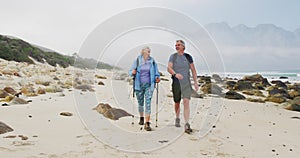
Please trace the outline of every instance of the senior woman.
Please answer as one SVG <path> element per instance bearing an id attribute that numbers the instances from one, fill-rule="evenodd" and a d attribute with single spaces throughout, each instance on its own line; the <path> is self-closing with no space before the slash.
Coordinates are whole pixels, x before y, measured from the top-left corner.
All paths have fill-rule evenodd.
<path id="1" fill-rule="evenodd" d="M 160 76 L 157 65 L 154 60 L 150 55 L 151 51 L 149 47 L 144 47 L 141 51 L 141 53 L 133 63 L 130 70 L 128 71 L 129 75 L 134 76 L 134 89 L 137 97 L 138 103 L 138 108 L 140 116 L 140 120 L 139 123 L 140 125 L 144 125 L 144 129 L 147 131 L 151 131 L 150 123 L 151 107 L 151 101 L 153 92 L 155 87 L 155 83 L 159 83 L 160 81 Z M 144 118 L 144 112 L 145 114 L 145 121 Z"/>

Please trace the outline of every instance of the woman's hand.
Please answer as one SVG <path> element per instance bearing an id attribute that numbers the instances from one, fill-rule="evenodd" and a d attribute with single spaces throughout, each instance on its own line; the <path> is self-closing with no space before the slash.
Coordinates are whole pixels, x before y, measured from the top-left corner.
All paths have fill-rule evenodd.
<path id="1" fill-rule="evenodd" d="M 157 77 L 156 79 L 156 83 L 159 83 L 160 82 L 160 78 Z"/>
<path id="2" fill-rule="evenodd" d="M 132 75 L 135 75 L 137 71 L 135 69 L 133 70 L 132 71 Z"/>

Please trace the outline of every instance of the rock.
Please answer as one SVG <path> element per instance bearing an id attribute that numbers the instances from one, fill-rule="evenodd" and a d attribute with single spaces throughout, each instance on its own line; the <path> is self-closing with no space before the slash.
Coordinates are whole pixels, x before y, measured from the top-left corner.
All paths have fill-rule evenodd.
<path id="1" fill-rule="evenodd" d="M 193 89 L 191 96 L 191 97 L 196 98 L 202 98 L 204 97 L 200 94 L 199 94 L 194 90 Z"/>
<path id="2" fill-rule="evenodd" d="M 212 80 L 213 79 L 218 83 L 223 82 L 222 78 L 217 74 L 213 74 L 212 76 Z"/>
<path id="3" fill-rule="evenodd" d="M 288 77 L 286 76 L 280 76 L 279 79 L 288 79 Z"/>
<path id="4" fill-rule="evenodd" d="M 272 96 L 276 95 L 280 95 L 286 98 L 290 98 L 290 97 L 287 90 L 283 89 L 280 89 L 276 87 L 272 87 L 268 89 L 269 95 Z"/>
<path id="5" fill-rule="evenodd" d="M 5 98 L 6 97 L 10 95 L 4 90 L 1 90 L 0 88 L 0 98 Z"/>
<path id="6" fill-rule="evenodd" d="M 263 78 L 263 79 L 261 83 L 264 87 L 271 86 L 271 85 L 266 78 Z"/>
<path id="7" fill-rule="evenodd" d="M 61 112 L 60 115 L 65 116 L 72 116 L 73 114 L 69 112 Z"/>
<path id="8" fill-rule="evenodd" d="M 286 84 L 279 80 L 275 80 L 270 83 L 275 84 L 275 87 L 282 88 L 286 90 L 288 89 L 286 88 L 288 88 Z"/>
<path id="9" fill-rule="evenodd" d="M 130 114 L 124 110 L 116 108 L 112 108 L 109 104 L 100 103 L 97 105 L 98 106 L 92 109 L 95 110 L 107 118 L 114 120 L 117 120 L 122 117 L 130 116 L 134 117 L 132 116 L 134 115 Z"/>
<path id="10" fill-rule="evenodd" d="M 292 90 L 288 92 L 288 95 L 292 98 L 294 98 L 300 96 L 300 91 Z"/>
<path id="11" fill-rule="evenodd" d="M 209 76 L 197 76 L 198 80 L 198 83 L 211 83 L 211 77 Z"/>
<path id="12" fill-rule="evenodd" d="M 100 103 L 97 105 L 98 106 L 92 109 L 95 110 L 99 112 L 101 114 L 105 113 L 107 111 L 112 108 L 109 104 Z"/>
<path id="13" fill-rule="evenodd" d="M 29 138 L 27 136 L 19 135 L 17 136 L 21 138 L 21 140 L 27 140 Z"/>
<path id="14" fill-rule="evenodd" d="M 114 73 L 112 78 L 115 80 L 125 80 L 128 76 L 128 74 L 126 73 Z"/>
<path id="15" fill-rule="evenodd" d="M 99 75 L 96 74 L 95 77 L 99 79 L 107 79 L 107 77 Z"/>
<path id="16" fill-rule="evenodd" d="M 273 102 L 276 103 L 280 103 L 278 104 L 285 102 L 286 100 L 284 97 L 279 94 L 273 96 L 269 96 L 264 100 L 267 101 Z"/>
<path id="17" fill-rule="evenodd" d="M 265 87 L 262 83 L 255 83 L 254 85 L 255 89 L 261 90 L 265 90 L 264 86 Z"/>
<path id="18" fill-rule="evenodd" d="M 13 88 L 9 87 L 5 87 L 4 90 L 5 91 L 10 94 L 15 95 L 17 93 Z"/>
<path id="19" fill-rule="evenodd" d="M 80 85 L 75 87 L 75 89 L 83 90 L 84 91 L 88 91 L 86 90 L 90 91 L 94 91 L 92 86 L 90 85 L 85 85 L 87 84 L 83 85 Z"/>
<path id="20" fill-rule="evenodd" d="M 261 76 L 263 75 L 257 74 L 254 75 L 246 76 L 243 77 L 243 80 L 253 82 L 251 83 L 256 82 L 262 82 L 264 78 Z"/>
<path id="21" fill-rule="evenodd" d="M 100 82 L 99 80 L 98 85 L 106 85 L 101 81 Z"/>
<path id="22" fill-rule="evenodd" d="M 53 79 L 54 80 L 59 80 L 59 78 L 55 76 Z"/>
<path id="23" fill-rule="evenodd" d="M 39 78 L 35 80 L 35 83 L 38 84 L 46 86 L 49 86 L 51 82 L 45 79 Z"/>
<path id="24" fill-rule="evenodd" d="M 256 96 L 265 97 L 261 91 L 257 90 L 246 90 L 242 91 L 243 94 L 252 95 Z"/>
<path id="25" fill-rule="evenodd" d="M 226 88 L 230 90 L 231 90 L 235 87 L 236 83 L 235 81 L 227 81 L 226 84 Z"/>
<path id="26" fill-rule="evenodd" d="M 62 97 L 66 96 L 65 95 L 63 92 L 59 92 L 57 95 L 57 96 Z"/>
<path id="27" fill-rule="evenodd" d="M 262 99 L 260 98 L 248 98 L 246 100 L 251 102 L 255 102 L 264 103 L 266 102 Z"/>
<path id="28" fill-rule="evenodd" d="M 285 109 L 289 110 L 296 111 L 300 112 L 300 105 L 294 104 L 293 104 L 286 106 Z"/>
<path id="29" fill-rule="evenodd" d="M 15 97 L 13 96 L 6 96 L 8 97 L 5 97 L 5 99 L 0 100 L 4 102 L 9 102 Z"/>
<path id="30" fill-rule="evenodd" d="M 240 100 L 246 99 L 246 97 L 234 91 L 229 91 L 225 93 L 225 98 L 229 99 L 233 99 Z"/>
<path id="31" fill-rule="evenodd" d="M 203 93 L 208 94 L 214 94 L 221 95 L 222 93 L 222 88 L 215 84 L 211 83 L 205 83 L 201 88 L 201 91 L 202 89 Z"/>
<path id="32" fill-rule="evenodd" d="M 37 91 L 38 94 L 46 94 L 46 91 L 43 89 L 39 87 Z"/>
<path id="33" fill-rule="evenodd" d="M 172 95 L 174 94 L 171 93 L 167 94 L 167 96 L 168 97 L 172 98 L 174 96 Z"/>
<path id="34" fill-rule="evenodd" d="M 256 89 L 252 86 L 252 82 L 250 81 L 243 80 L 239 80 L 236 84 L 234 88 L 234 90 L 239 90 L 240 91 L 245 90 L 249 90 Z"/>
<path id="35" fill-rule="evenodd" d="M 4 123 L 0 121 L 0 134 L 2 134 L 13 131 L 13 129 Z"/>
<path id="36" fill-rule="evenodd" d="M 11 102 L 13 104 L 27 104 L 29 103 L 25 100 L 21 98 L 15 97 L 14 97 Z"/>
<path id="37" fill-rule="evenodd" d="M 45 88 L 45 90 L 46 92 L 51 93 L 63 92 L 63 89 L 56 85 L 52 85 Z"/>
<path id="38" fill-rule="evenodd" d="M 300 96 L 296 97 L 290 102 L 293 104 L 299 105 L 300 107 Z"/>
<path id="39" fill-rule="evenodd" d="M 34 88 L 30 86 L 26 86 L 21 88 L 21 93 L 25 95 L 26 96 L 30 97 L 31 96 L 37 96 L 37 94 L 35 92 Z"/>

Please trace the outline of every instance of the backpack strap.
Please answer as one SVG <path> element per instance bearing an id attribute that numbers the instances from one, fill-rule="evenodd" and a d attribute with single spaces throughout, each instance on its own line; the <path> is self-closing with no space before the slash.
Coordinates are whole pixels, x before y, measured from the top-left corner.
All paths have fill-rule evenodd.
<path id="1" fill-rule="evenodd" d="M 184 53 L 184 55 L 188 61 L 190 65 L 192 62 L 193 64 L 193 60 L 191 56 L 192 55 L 190 55 L 186 53 Z M 173 65 L 174 63 L 177 58 L 177 53 L 174 53 L 173 56 Z"/>
<path id="2" fill-rule="evenodd" d="M 136 63 L 137 63 L 136 66 L 135 70 L 137 70 L 137 69 L 139 65 L 139 58 L 137 56 Z M 155 60 L 153 58 L 153 67 L 155 64 Z"/>

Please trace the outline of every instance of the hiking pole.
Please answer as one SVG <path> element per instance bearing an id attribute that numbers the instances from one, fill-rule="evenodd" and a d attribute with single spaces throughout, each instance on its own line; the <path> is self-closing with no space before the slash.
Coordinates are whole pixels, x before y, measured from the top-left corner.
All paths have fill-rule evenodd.
<path id="1" fill-rule="evenodd" d="M 133 100 L 135 97 L 135 79 L 136 75 L 133 75 Z M 134 125 L 134 104 L 132 104 L 132 115 L 133 113 L 132 119 L 132 123 L 130 124 Z"/>
<path id="2" fill-rule="evenodd" d="M 157 126 L 158 118 L 158 82 L 157 84 L 156 91 L 157 89 L 156 96 L 156 127 L 159 127 Z"/>

